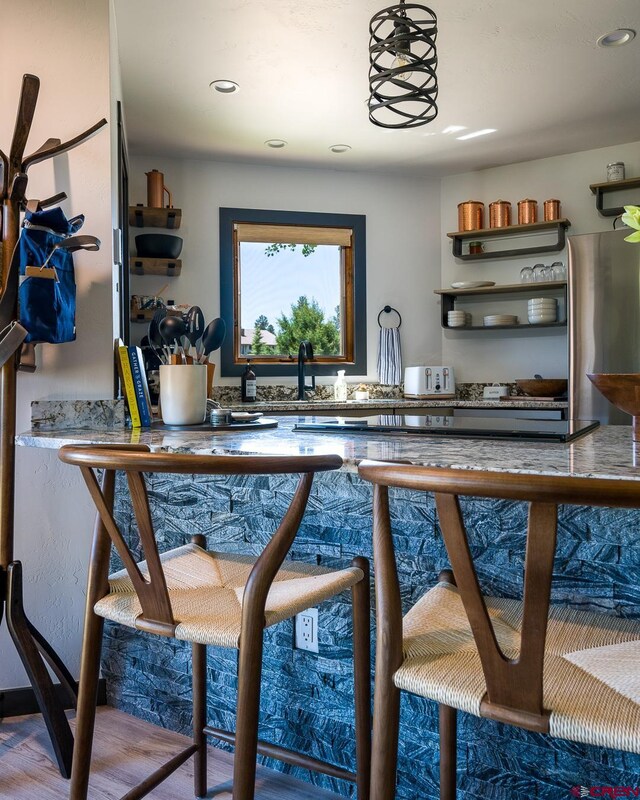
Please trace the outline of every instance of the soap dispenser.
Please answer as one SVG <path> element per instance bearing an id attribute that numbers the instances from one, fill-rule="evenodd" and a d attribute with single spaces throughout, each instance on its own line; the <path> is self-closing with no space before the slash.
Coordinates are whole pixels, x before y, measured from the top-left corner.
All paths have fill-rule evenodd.
<path id="1" fill-rule="evenodd" d="M 346 402 L 347 398 L 347 384 L 345 378 L 345 370 L 338 370 L 338 376 L 335 382 L 334 387 L 334 399 L 339 402 Z"/>

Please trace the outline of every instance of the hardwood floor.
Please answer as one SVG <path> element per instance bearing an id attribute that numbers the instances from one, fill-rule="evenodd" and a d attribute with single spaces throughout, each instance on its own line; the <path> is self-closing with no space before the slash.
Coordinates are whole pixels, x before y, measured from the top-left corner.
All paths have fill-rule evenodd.
<path id="1" fill-rule="evenodd" d="M 109 707 L 98 708 L 89 800 L 116 800 L 188 742 L 186 737 L 159 728 Z M 0 720 L 0 798 L 8 800 L 64 800 L 68 792 L 68 782 L 61 778 L 51 758 L 51 750 L 40 715 Z M 277 772 L 258 767 L 256 800 L 339 800 L 338 796 Z M 209 797 L 224 800 L 231 799 L 232 755 L 210 747 L 209 766 Z M 193 761 L 189 761 L 148 796 L 152 800 L 187 800 L 193 797 Z"/>

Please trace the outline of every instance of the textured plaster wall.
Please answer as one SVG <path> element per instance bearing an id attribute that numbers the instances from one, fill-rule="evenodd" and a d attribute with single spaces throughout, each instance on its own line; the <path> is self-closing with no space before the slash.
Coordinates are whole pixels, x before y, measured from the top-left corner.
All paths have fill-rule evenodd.
<path id="1" fill-rule="evenodd" d="M 359 214 L 366 214 L 367 236 L 367 376 L 346 375 L 349 380 L 360 376 L 376 381 L 377 314 L 387 302 L 402 313 L 402 345 L 405 364 L 440 363 L 441 338 L 438 314 L 425 312 L 425 300 L 439 280 L 440 267 L 438 182 L 342 171 L 298 169 L 145 156 L 132 157 L 130 161 L 131 203 L 144 202 L 146 197 L 146 172 L 153 168 L 164 172 L 166 185 L 172 190 L 175 205 L 183 209 L 183 221 L 179 233 L 184 239 L 182 275 L 172 279 L 132 276 L 132 293 L 152 294 L 169 281 L 170 287 L 165 294 L 178 302 L 199 303 L 208 317 L 219 315 L 219 250 L 218 207 L 231 207 Z M 239 384 L 239 379 L 219 379 L 219 356 L 217 352 L 216 382 Z M 132 334 L 145 335 L 140 329 Z"/>
<path id="2" fill-rule="evenodd" d="M 0 55 L 0 147 L 8 153 L 23 73 L 30 72 L 41 78 L 40 96 L 27 151 L 35 150 L 49 137 L 71 138 L 103 117 L 110 119 L 109 0 L 34 0 L 28 3 L 4 3 Z M 112 396 L 112 290 L 110 133 L 108 128 L 82 146 L 49 162 L 33 166 L 29 173 L 29 196 L 43 198 L 65 190 L 70 197 L 62 207 L 69 216 L 83 212 L 86 216 L 84 231 L 99 237 L 104 245 L 99 253 L 76 254 L 77 305 L 77 341 L 63 345 L 38 347 L 38 372 L 18 375 L 18 431 L 30 426 L 30 402 L 34 399 L 61 398 L 103 398 Z M 56 453 L 19 448 L 17 455 L 16 528 L 16 557 L 23 560 L 27 578 L 25 597 L 29 613 L 43 633 L 52 640 L 75 674 L 78 666 L 86 561 L 93 516 L 84 486 L 71 469 L 58 463 Z M 0 689 L 27 685 L 26 677 L 3 626 L 0 632 Z"/>
<path id="3" fill-rule="evenodd" d="M 640 141 L 508 165 L 442 178 L 441 187 L 442 287 L 448 287 L 454 281 L 492 280 L 500 284 L 519 283 L 521 268 L 539 263 L 550 264 L 558 259 L 567 263 L 567 250 L 511 259 L 459 262 L 454 259 L 446 233 L 457 230 L 457 204 L 467 200 L 478 200 L 485 203 L 485 226 L 489 224 L 489 202 L 499 199 L 512 201 L 512 222 L 517 221 L 517 202 L 525 197 L 538 199 L 539 220 L 543 220 L 541 203 L 548 198 L 559 198 L 562 204 L 562 215 L 571 221 L 568 235 L 610 230 L 614 218 L 599 216 L 588 185 L 606 180 L 606 164 L 615 161 L 625 161 L 627 177 L 640 174 Z M 443 363 L 455 365 L 457 379 L 463 381 L 511 381 L 538 373 L 550 377 L 565 377 L 568 373 L 566 328 L 541 330 L 460 332 L 443 331 Z M 464 305 L 465 309 L 478 312 L 473 324 L 481 324 L 482 313 L 515 313 L 526 321 L 526 298 L 535 296 L 534 289 L 531 295 L 522 295 L 522 300 L 492 298 L 480 305 Z M 552 236 L 516 240 L 502 240 L 492 247 L 508 248 L 550 243 Z M 637 189 L 605 197 L 606 207 L 638 201 Z M 440 311 L 438 300 L 433 295 L 427 299 L 428 308 Z"/>

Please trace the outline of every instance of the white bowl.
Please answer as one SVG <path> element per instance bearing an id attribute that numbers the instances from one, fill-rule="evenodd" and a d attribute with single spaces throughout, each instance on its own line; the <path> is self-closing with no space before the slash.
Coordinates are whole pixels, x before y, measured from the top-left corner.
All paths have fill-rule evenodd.
<path id="1" fill-rule="evenodd" d="M 554 305 L 558 304 L 557 303 L 557 298 L 531 298 L 528 301 L 529 304 Z"/>
<path id="2" fill-rule="evenodd" d="M 555 315 L 551 316 L 531 315 L 528 318 L 529 323 L 532 324 L 550 323 L 554 323 L 558 320 Z"/>

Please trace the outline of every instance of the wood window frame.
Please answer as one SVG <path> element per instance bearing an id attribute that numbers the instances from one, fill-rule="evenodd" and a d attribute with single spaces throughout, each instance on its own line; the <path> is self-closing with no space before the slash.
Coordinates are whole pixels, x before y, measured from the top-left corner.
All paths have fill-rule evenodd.
<path id="1" fill-rule="evenodd" d="M 338 368 L 344 368 L 354 375 L 365 375 L 367 371 L 366 348 L 366 217 L 362 215 L 227 208 L 220 207 L 220 315 L 227 324 L 227 338 L 222 348 L 221 376 L 228 377 L 241 375 L 249 358 L 261 377 L 291 376 L 297 374 L 297 352 L 289 357 L 277 356 L 240 356 L 239 280 L 238 247 L 236 225 L 242 224 L 347 228 L 352 231 L 351 247 L 343 247 L 344 269 L 341 300 L 345 315 L 343 356 L 320 356 L 314 358 L 312 372 L 316 375 L 333 375 Z"/>

